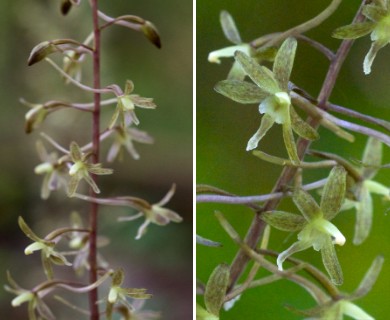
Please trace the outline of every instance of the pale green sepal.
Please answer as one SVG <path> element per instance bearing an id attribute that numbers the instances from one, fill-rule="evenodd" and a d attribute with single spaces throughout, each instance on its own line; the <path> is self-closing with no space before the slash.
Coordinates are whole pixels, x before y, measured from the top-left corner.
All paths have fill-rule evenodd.
<path id="1" fill-rule="evenodd" d="M 386 186 L 382 184 L 372 180 L 365 180 L 364 183 L 365 187 L 372 193 L 379 194 L 384 196 L 387 198 L 389 198 L 390 194 L 390 189 Z"/>
<path id="2" fill-rule="evenodd" d="M 233 57 L 237 51 L 239 52 L 243 52 L 247 55 L 249 56 L 251 52 L 251 47 L 247 44 L 241 44 L 239 45 L 231 46 L 210 52 L 208 56 L 208 61 L 212 63 L 215 63 L 220 64 L 221 62 L 220 58 L 224 58 Z"/>
<path id="3" fill-rule="evenodd" d="M 319 135 L 315 129 L 313 128 L 300 117 L 296 112 L 293 107 L 290 107 L 290 111 L 291 121 L 293 131 L 297 133 L 299 136 L 303 138 L 311 141 L 319 139 Z"/>
<path id="4" fill-rule="evenodd" d="M 277 92 L 281 91 L 276 80 L 273 75 L 271 71 L 265 67 L 259 65 L 256 60 L 255 60 L 246 54 L 240 51 L 235 51 L 235 58 L 240 64 L 243 69 L 246 73 L 262 90 L 267 92 L 271 94 L 275 94 Z"/>
<path id="5" fill-rule="evenodd" d="M 385 9 L 377 6 L 375 5 L 369 4 L 371 5 L 365 5 L 362 10 L 363 15 L 370 19 L 371 20 L 377 22 L 379 21 L 387 15 L 387 13 Z"/>
<path id="6" fill-rule="evenodd" d="M 338 260 L 334 246 L 332 242 L 331 237 L 327 237 L 327 238 L 321 250 L 322 260 L 325 267 L 332 281 L 335 285 L 341 285 L 343 282 L 343 274 Z"/>
<path id="7" fill-rule="evenodd" d="M 251 104 L 258 103 L 268 96 L 268 94 L 264 92 L 257 86 L 251 83 L 243 81 L 235 80 L 224 80 L 217 83 L 214 89 L 219 93 L 237 102 L 244 104 Z"/>
<path id="8" fill-rule="evenodd" d="M 365 57 L 363 64 L 363 70 L 366 75 L 371 73 L 371 67 L 374 60 L 378 51 L 382 48 L 387 44 L 387 41 L 381 41 L 377 40 L 379 41 L 375 41 L 372 43 L 369 51 Z"/>
<path id="9" fill-rule="evenodd" d="M 369 234 L 371 230 L 373 215 L 373 205 L 371 195 L 364 182 L 360 189 L 359 198 L 359 202 L 355 202 L 356 212 L 356 216 L 355 231 L 353 241 L 353 245 L 359 245 L 365 241 Z"/>
<path id="10" fill-rule="evenodd" d="M 297 42 L 295 38 L 290 37 L 285 40 L 282 44 L 277 53 L 274 61 L 273 70 L 275 77 L 279 84 L 279 87 L 284 91 L 288 91 L 288 84 L 291 73 L 293 66 L 297 46 Z"/>
<path id="11" fill-rule="evenodd" d="M 240 65 L 237 61 L 234 61 L 232 66 L 228 74 L 227 79 L 230 80 L 239 80 L 243 81 L 244 80 L 246 75 L 244 71 Z"/>
<path id="12" fill-rule="evenodd" d="M 333 38 L 344 39 L 356 39 L 358 38 L 366 35 L 373 31 L 376 25 L 374 22 L 361 22 L 363 23 L 352 24 L 337 28 L 332 34 Z"/>
<path id="13" fill-rule="evenodd" d="M 310 221 L 319 217 L 321 213 L 320 208 L 316 202 L 310 194 L 300 188 L 297 188 L 294 192 L 293 196 L 293 200 L 295 204 L 307 221 Z"/>
<path id="14" fill-rule="evenodd" d="M 283 136 L 284 142 L 288 155 L 290 159 L 291 160 L 297 164 L 299 164 L 300 160 L 297 151 L 296 142 L 295 142 L 290 121 L 287 122 L 282 125 L 283 132 Z"/>
<path id="15" fill-rule="evenodd" d="M 347 173 L 343 166 L 337 166 L 332 169 L 329 175 L 328 180 L 324 188 L 323 193 L 321 200 L 320 206 L 325 218 L 329 220 L 333 219 L 339 212 L 344 199 L 346 187 L 346 177 Z"/>
<path id="16" fill-rule="evenodd" d="M 252 136 L 248 142 L 247 146 L 246 151 L 249 151 L 255 149 L 258 145 L 259 142 L 264 136 L 272 126 L 274 124 L 274 120 L 270 115 L 266 114 L 262 117 L 260 126 L 257 132 Z"/>
<path id="17" fill-rule="evenodd" d="M 354 319 L 359 320 L 363 320 L 361 319 L 368 320 L 375 320 L 375 318 L 374 318 L 364 311 L 363 309 L 356 305 L 348 301 L 343 301 L 339 303 L 343 304 L 342 305 L 343 313 L 348 316 Z"/>
<path id="18" fill-rule="evenodd" d="M 230 13 L 224 10 L 220 12 L 220 21 L 225 37 L 230 41 L 235 44 L 241 44 L 242 42 L 239 32 L 237 28 L 234 20 Z"/>
<path id="19" fill-rule="evenodd" d="M 358 288 L 357 288 L 351 296 L 351 300 L 357 299 L 362 297 L 368 293 L 370 291 L 377 280 L 382 268 L 384 260 L 384 257 L 380 255 L 375 258 L 369 269 L 366 273 Z"/>
<path id="20" fill-rule="evenodd" d="M 302 229 L 306 222 L 302 216 L 282 211 L 268 211 L 261 214 L 261 219 L 263 220 L 273 227 L 280 230 L 289 232 L 293 232 L 298 231 Z"/>
<path id="21" fill-rule="evenodd" d="M 110 289 L 108 297 L 108 301 L 111 303 L 115 303 L 117 301 L 118 297 L 118 288 L 119 287 L 115 286 Z"/>
<path id="22" fill-rule="evenodd" d="M 375 176 L 378 171 L 378 168 L 381 166 L 382 162 L 383 145 L 381 141 L 372 137 L 369 137 L 367 142 L 365 148 L 362 159 L 363 166 L 362 173 L 364 179 L 370 179 Z"/>
<path id="23" fill-rule="evenodd" d="M 212 314 L 207 311 L 201 306 L 198 304 L 196 304 L 196 320 L 217 320 L 220 318 Z"/>
<path id="24" fill-rule="evenodd" d="M 302 251 L 312 246 L 312 243 L 309 241 L 298 241 L 293 244 L 286 250 L 282 252 L 278 255 L 277 262 L 278 269 L 283 272 L 283 262 L 292 255 L 297 252 Z"/>
<path id="25" fill-rule="evenodd" d="M 205 304 L 208 311 L 218 317 L 221 308 L 223 304 L 227 289 L 229 284 L 230 278 L 230 269 L 229 265 L 225 264 L 219 264 L 214 270 L 210 276 L 205 289 L 204 296 Z"/>

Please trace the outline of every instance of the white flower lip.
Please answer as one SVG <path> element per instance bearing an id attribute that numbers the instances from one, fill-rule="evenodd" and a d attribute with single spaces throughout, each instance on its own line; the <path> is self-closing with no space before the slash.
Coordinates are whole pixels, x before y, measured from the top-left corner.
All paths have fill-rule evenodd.
<path id="1" fill-rule="evenodd" d="M 248 55 L 250 55 L 250 46 L 247 44 L 242 44 L 240 45 L 239 45 L 227 47 L 217 50 L 210 52 L 208 56 L 208 61 L 212 63 L 216 63 L 219 64 L 221 63 L 220 58 L 233 57 L 236 51 L 241 51 Z"/>

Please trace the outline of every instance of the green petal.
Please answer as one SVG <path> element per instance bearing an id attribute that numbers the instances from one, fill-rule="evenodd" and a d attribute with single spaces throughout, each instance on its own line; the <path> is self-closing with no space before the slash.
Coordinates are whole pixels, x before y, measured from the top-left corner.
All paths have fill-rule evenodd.
<path id="1" fill-rule="evenodd" d="M 383 150 L 381 141 L 372 137 L 369 137 L 364 151 L 362 161 L 364 166 L 362 170 L 362 174 L 365 179 L 370 179 L 374 177 L 382 163 L 382 156 Z"/>
<path id="2" fill-rule="evenodd" d="M 86 181 L 92 188 L 94 192 L 98 194 L 99 192 L 100 194 L 100 191 L 94 180 L 89 174 L 85 174 L 84 176 L 83 174 L 83 177 Z"/>
<path id="3" fill-rule="evenodd" d="M 225 80 L 217 83 L 214 89 L 219 93 L 237 102 L 245 104 L 250 104 L 259 103 L 269 95 L 260 89 L 259 87 L 251 83 L 243 81 L 235 80 Z"/>
<path id="4" fill-rule="evenodd" d="M 371 5 L 366 5 L 364 6 L 362 11 L 363 15 L 364 15 L 371 20 L 377 22 L 385 17 L 386 17 L 387 13 L 385 9 L 377 6 L 375 5 L 369 4 Z"/>
<path id="5" fill-rule="evenodd" d="M 234 61 L 232 66 L 228 74 L 227 79 L 230 80 L 239 80 L 243 81 L 244 80 L 246 75 L 244 71 L 240 65 L 237 61 Z"/>
<path id="6" fill-rule="evenodd" d="M 36 235 L 29 227 L 21 216 L 19 216 L 18 219 L 18 223 L 20 228 L 27 237 L 36 242 L 42 242 L 43 240 Z"/>
<path id="7" fill-rule="evenodd" d="M 374 41 L 371 46 L 369 51 L 365 57 L 363 64 L 363 70 L 366 75 L 371 73 L 371 67 L 374 60 L 378 51 L 382 48 L 388 43 L 386 42 L 378 41 Z"/>
<path id="8" fill-rule="evenodd" d="M 290 107 L 290 114 L 291 118 L 292 128 L 299 136 L 304 138 L 308 140 L 315 140 L 319 139 L 319 135 L 315 129 L 314 129 L 299 116 L 296 112 L 293 107 Z"/>
<path id="9" fill-rule="evenodd" d="M 306 223 L 305 219 L 302 216 L 282 211 L 269 211 L 265 212 L 261 215 L 261 219 L 263 220 L 273 227 L 280 230 L 284 231 L 293 232 L 301 230 Z"/>
<path id="10" fill-rule="evenodd" d="M 360 23 L 352 24 L 337 28 L 333 33 L 332 35 L 334 38 L 343 39 L 355 39 L 366 35 L 373 31 L 376 25 L 376 23 L 372 22 L 364 22 Z"/>
<path id="11" fill-rule="evenodd" d="M 76 191 L 76 190 L 81 179 L 80 178 L 78 175 L 75 175 L 71 177 L 68 183 L 68 189 L 67 193 L 69 197 L 72 197 Z"/>
<path id="12" fill-rule="evenodd" d="M 258 145 L 259 142 L 265 135 L 272 126 L 274 123 L 274 119 L 270 116 L 266 114 L 262 117 L 260 126 L 257 132 L 252 136 L 248 142 L 246 150 L 249 151 L 255 149 Z"/>
<path id="13" fill-rule="evenodd" d="M 284 91 L 288 91 L 288 84 L 294 61 L 297 46 L 297 42 L 295 38 L 290 37 L 284 41 L 279 49 L 274 61 L 273 70 L 275 77 L 279 84 L 279 87 Z"/>
<path id="14" fill-rule="evenodd" d="M 31 292 L 24 292 L 16 297 L 12 300 L 11 304 L 13 307 L 17 307 L 24 303 L 25 302 L 32 301 L 30 300 L 34 299 L 34 294 Z"/>
<path id="15" fill-rule="evenodd" d="M 351 299 L 356 299 L 360 298 L 364 296 L 371 290 L 377 279 L 381 271 L 384 260 L 383 256 L 377 256 L 366 273 L 358 288 L 357 288 L 351 296 Z"/>
<path id="16" fill-rule="evenodd" d="M 389 197 L 390 193 L 390 189 L 386 186 L 382 184 L 372 180 L 365 180 L 364 183 L 367 189 L 372 193 L 373 193 L 385 196 L 388 199 L 390 199 Z"/>
<path id="17" fill-rule="evenodd" d="M 108 128 L 111 129 L 114 127 L 120 112 L 119 102 L 118 105 L 117 105 L 113 115 L 111 118 L 111 119 L 108 125 Z"/>
<path id="18" fill-rule="evenodd" d="M 293 196 L 293 200 L 295 204 L 302 214 L 306 220 L 310 222 L 312 220 L 319 217 L 320 215 L 320 208 L 312 196 L 307 192 L 300 188 L 297 188 L 294 192 Z"/>
<path id="19" fill-rule="evenodd" d="M 197 303 L 196 306 L 196 320 L 217 320 L 220 318 L 212 314 L 207 311 L 201 306 Z"/>
<path id="20" fill-rule="evenodd" d="M 131 80 L 127 80 L 125 86 L 125 90 L 124 95 L 129 95 L 134 89 L 134 84 Z"/>
<path id="21" fill-rule="evenodd" d="M 291 123 L 287 122 L 289 123 L 286 123 L 282 124 L 283 132 L 283 136 L 286 149 L 290 160 L 298 164 L 299 164 L 300 160 L 298 156 L 296 145 L 292 130 Z"/>
<path id="22" fill-rule="evenodd" d="M 230 14 L 226 11 L 225 10 L 221 12 L 220 17 L 220 21 L 225 37 L 230 41 L 235 44 L 239 44 L 243 42 L 242 41 L 234 20 Z"/>
<path id="23" fill-rule="evenodd" d="M 322 260 L 325 267 L 332 281 L 335 285 L 341 285 L 343 282 L 343 274 L 337 257 L 335 249 L 330 236 L 329 236 L 321 250 Z"/>
<path id="24" fill-rule="evenodd" d="M 219 264 L 214 270 L 210 276 L 205 289 L 204 296 L 205 304 L 208 311 L 213 314 L 217 316 L 219 315 L 220 308 L 222 307 L 230 279 L 230 270 L 229 265 L 225 264 Z"/>
<path id="25" fill-rule="evenodd" d="M 375 320 L 375 318 L 374 318 L 364 311 L 363 309 L 356 305 L 348 301 L 342 301 L 343 309 L 343 313 L 348 316 L 354 319 L 359 320 L 363 319 L 366 320 Z"/>
<path id="26" fill-rule="evenodd" d="M 297 252 L 305 250 L 310 247 L 312 246 L 311 242 L 305 241 L 298 241 L 296 242 L 286 250 L 279 254 L 277 260 L 278 269 L 282 271 L 283 269 L 283 262 L 293 254 Z"/>
<path id="27" fill-rule="evenodd" d="M 333 219 L 339 212 L 344 199 L 346 187 L 346 171 L 342 166 L 337 166 L 332 169 L 329 175 L 328 180 L 324 188 L 323 193 L 321 198 L 321 202 L 320 206 L 324 216 L 328 220 Z"/>
<path id="28" fill-rule="evenodd" d="M 355 232 L 353 242 L 355 245 L 359 245 L 365 241 L 369 234 L 371 229 L 372 224 L 373 208 L 372 198 L 370 193 L 368 189 L 362 184 L 360 191 L 359 197 L 359 201 L 356 206 L 356 215 Z"/>
<path id="29" fill-rule="evenodd" d="M 236 61 L 238 61 L 243 69 L 250 78 L 264 91 L 270 94 L 273 94 L 277 92 L 281 91 L 276 80 L 273 75 L 271 71 L 265 67 L 259 65 L 256 60 L 250 57 L 244 53 L 240 51 L 236 51 L 235 56 Z"/>

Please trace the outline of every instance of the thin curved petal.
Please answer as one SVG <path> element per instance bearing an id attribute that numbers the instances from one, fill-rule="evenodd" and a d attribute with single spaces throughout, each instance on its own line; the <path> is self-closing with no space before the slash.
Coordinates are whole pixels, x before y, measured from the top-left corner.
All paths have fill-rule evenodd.
<path id="1" fill-rule="evenodd" d="M 269 94 L 263 91 L 257 86 L 251 83 L 243 81 L 235 80 L 224 80 L 217 83 L 214 89 L 219 93 L 229 98 L 234 101 L 244 104 L 250 104 L 259 103 L 269 95 Z"/>
<path id="2" fill-rule="evenodd" d="M 365 179 L 370 179 L 374 177 L 378 171 L 378 170 L 381 165 L 382 161 L 383 145 L 381 141 L 370 136 L 367 141 L 363 155 L 362 160 L 364 166 L 362 170 L 362 174 Z"/>
<path id="3" fill-rule="evenodd" d="M 100 193 L 100 191 L 98 187 L 95 182 L 89 174 L 85 174 L 83 177 L 86 181 L 91 187 L 96 194 Z"/>
<path id="4" fill-rule="evenodd" d="M 308 140 L 315 140 L 319 139 L 319 135 L 315 129 L 314 129 L 299 116 L 292 106 L 290 108 L 290 113 L 292 128 L 299 136 Z"/>
<path id="5" fill-rule="evenodd" d="M 344 26 L 338 28 L 332 33 L 332 37 L 340 39 L 356 39 L 360 37 L 362 37 L 368 34 L 373 31 L 376 25 L 374 22 L 361 22 L 363 23 L 352 24 Z"/>
<path id="6" fill-rule="evenodd" d="M 296 144 L 292 130 L 291 123 L 290 122 L 282 124 L 283 132 L 283 137 L 287 152 L 289 157 L 291 161 L 296 162 L 294 163 L 299 164 L 300 160 L 298 156 L 296 145 Z"/>
<path id="7" fill-rule="evenodd" d="M 375 318 L 374 318 L 364 311 L 363 309 L 356 305 L 348 301 L 343 301 L 343 313 L 348 316 L 354 319 L 359 320 L 363 319 L 366 320 L 375 320 Z"/>
<path id="8" fill-rule="evenodd" d="M 365 241 L 369 234 L 371 230 L 373 213 L 373 207 L 372 198 L 370 193 L 364 185 L 361 187 L 359 201 L 356 206 L 356 217 L 355 230 L 353 242 L 355 245 L 359 245 Z"/>
<path id="9" fill-rule="evenodd" d="M 265 135 L 272 126 L 274 123 L 274 119 L 270 116 L 266 114 L 262 117 L 260 126 L 256 133 L 252 136 L 248 142 L 246 149 L 248 151 L 252 150 L 256 148 L 257 148 L 259 142 Z"/>
<path id="10" fill-rule="evenodd" d="M 243 42 L 242 41 L 234 20 L 230 13 L 224 10 L 223 10 L 220 15 L 220 21 L 225 37 L 231 42 L 235 44 L 239 44 Z"/>
<path id="11" fill-rule="evenodd" d="M 283 262 L 289 257 L 293 254 L 297 252 L 302 251 L 310 247 L 311 247 L 311 242 L 303 241 L 297 241 L 289 248 L 278 255 L 277 261 L 278 269 L 282 271 L 283 271 Z"/>
<path id="12" fill-rule="evenodd" d="M 365 57 L 363 64 L 363 70 L 366 75 L 371 73 L 371 67 L 374 60 L 378 51 L 382 48 L 388 43 L 386 42 L 374 41 L 371 46 L 369 51 Z"/>
<path id="13" fill-rule="evenodd" d="M 364 296 L 370 291 L 377 280 L 378 277 L 381 271 L 384 260 L 384 256 L 377 256 L 374 260 L 369 269 L 366 273 L 358 288 L 354 291 L 354 293 L 350 296 L 352 300 L 360 298 Z"/>
<path id="14" fill-rule="evenodd" d="M 297 46 L 297 42 L 295 38 L 289 37 L 283 42 L 276 55 L 273 67 L 273 70 L 275 77 L 279 84 L 279 87 L 284 91 L 288 91 L 288 84 L 290 76 L 293 66 Z"/>
<path id="15" fill-rule="evenodd" d="M 159 202 L 154 205 L 159 206 L 163 206 L 168 203 L 173 196 L 175 192 L 176 188 L 176 186 L 177 185 L 173 184 L 168 192 Z"/>
<path id="16" fill-rule="evenodd" d="M 322 260 L 325 267 L 332 281 L 335 285 L 341 285 L 343 282 L 343 274 L 336 253 L 335 249 L 330 236 L 329 236 L 321 250 Z"/>
<path id="17" fill-rule="evenodd" d="M 259 65 L 256 60 L 255 60 L 244 53 L 240 51 L 235 51 L 235 58 L 239 63 L 248 76 L 264 91 L 270 94 L 273 94 L 277 92 L 281 91 L 276 80 L 273 75 L 271 71 L 264 67 Z"/>
<path id="18" fill-rule="evenodd" d="M 298 231 L 302 229 L 306 223 L 306 221 L 302 216 L 282 211 L 269 211 L 265 212 L 261 215 L 261 219 L 263 220 L 273 227 L 280 230 L 289 232 L 293 232 Z"/>
<path id="19" fill-rule="evenodd" d="M 321 202 L 320 206 L 325 218 L 329 220 L 333 219 L 339 212 L 344 199 L 346 187 L 346 176 L 347 174 L 344 168 L 345 167 L 337 166 L 332 169 L 329 175 L 328 180 L 324 188 L 323 193 L 321 198 Z"/>

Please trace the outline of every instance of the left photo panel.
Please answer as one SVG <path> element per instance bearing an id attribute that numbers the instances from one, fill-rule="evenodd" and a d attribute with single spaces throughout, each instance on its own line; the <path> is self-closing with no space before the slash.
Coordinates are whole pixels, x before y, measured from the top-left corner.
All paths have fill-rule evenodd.
<path id="1" fill-rule="evenodd" d="M 0 2 L 0 37 L 3 44 L 0 48 L 1 81 L 0 92 L 2 99 L 0 177 L 0 283 L 5 289 L 0 292 L 1 319 L 94 319 L 193 319 L 193 11 L 193 1 L 157 1 L 47 0 L 27 1 L 17 0 Z"/>

